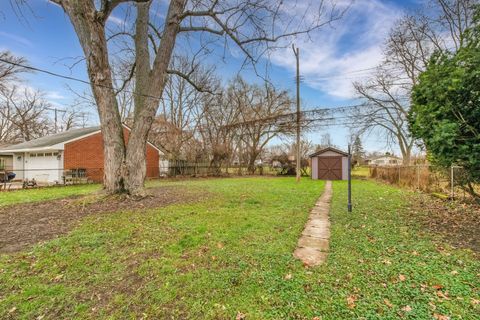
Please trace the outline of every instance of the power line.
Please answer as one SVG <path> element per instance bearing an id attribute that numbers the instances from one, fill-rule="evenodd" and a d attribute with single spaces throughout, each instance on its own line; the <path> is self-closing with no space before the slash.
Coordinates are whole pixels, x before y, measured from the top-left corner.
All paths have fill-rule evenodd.
<path id="1" fill-rule="evenodd" d="M 11 65 L 41 73 L 47 74 L 54 77 L 61 78 L 66 80 L 79 82 L 85 84 L 92 86 L 96 86 L 109 89 L 116 91 L 117 89 L 111 86 L 101 84 L 93 83 L 89 81 L 74 77 L 65 75 L 36 67 L 31 66 L 24 64 L 18 63 L 1 58 L 0 57 L 0 62 L 6 63 Z M 140 94 L 133 91 L 124 89 L 123 91 L 131 94 L 160 101 L 161 100 L 167 100 L 172 101 L 171 99 L 149 95 L 144 94 Z"/>

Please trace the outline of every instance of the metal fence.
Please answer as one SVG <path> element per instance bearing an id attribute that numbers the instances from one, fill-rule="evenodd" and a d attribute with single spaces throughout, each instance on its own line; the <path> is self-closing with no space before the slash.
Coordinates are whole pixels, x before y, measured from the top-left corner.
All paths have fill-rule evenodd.
<path id="1" fill-rule="evenodd" d="M 443 194 L 451 198 L 461 198 L 466 199 L 468 195 L 465 190 L 466 172 L 461 166 L 452 166 L 449 168 L 445 168 L 429 165 L 415 165 L 413 166 L 370 167 L 370 177 L 402 187 L 409 188 L 429 193 L 436 193 Z"/>

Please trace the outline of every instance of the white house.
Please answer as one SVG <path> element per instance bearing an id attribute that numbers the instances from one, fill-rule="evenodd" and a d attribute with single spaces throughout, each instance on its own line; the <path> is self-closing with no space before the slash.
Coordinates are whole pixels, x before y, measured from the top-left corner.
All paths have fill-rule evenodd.
<path id="1" fill-rule="evenodd" d="M 402 165 L 403 161 L 401 158 L 391 155 L 386 155 L 382 156 L 376 157 L 369 159 L 366 160 L 366 164 L 370 165 L 371 166 L 395 166 Z"/>

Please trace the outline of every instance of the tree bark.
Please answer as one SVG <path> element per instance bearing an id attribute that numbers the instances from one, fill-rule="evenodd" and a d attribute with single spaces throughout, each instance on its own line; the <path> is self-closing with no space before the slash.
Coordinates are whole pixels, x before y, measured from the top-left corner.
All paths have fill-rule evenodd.
<path id="1" fill-rule="evenodd" d="M 167 69 L 169 65 L 175 44 L 177 35 L 180 29 L 181 15 L 184 10 L 186 0 L 172 0 L 170 4 L 166 20 L 165 28 L 160 45 L 151 70 L 150 69 L 150 59 L 148 45 L 148 24 L 150 3 L 138 3 L 137 8 L 138 12 L 136 29 L 137 33 L 135 42 L 137 67 L 136 74 L 136 89 L 134 123 L 130 134 L 126 152 L 126 167 L 127 169 L 125 183 L 126 190 L 131 194 L 140 196 L 144 195 L 144 182 L 146 175 L 146 147 L 148 135 L 155 117 L 166 82 L 167 78 Z"/>
<path id="2" fill-rule="evenodd" d="M 96 102 L 100 120 L 104 147 L 104 187 L 107 193 L 117 193 L 125 191 L 124 178 L 124 174 L 125 144 L 123 134 L 123 129 L 113 86 L 110 64 L 109 65 L 107 42 L 105 36 L 105 25 L 103 20 L 98 17 L 93 2 L 89 1 L 61 1 L 60 4 L 68 15 L 70 19 L 78 37 L 86 58 L 87 68 L 93 94 Z"/>

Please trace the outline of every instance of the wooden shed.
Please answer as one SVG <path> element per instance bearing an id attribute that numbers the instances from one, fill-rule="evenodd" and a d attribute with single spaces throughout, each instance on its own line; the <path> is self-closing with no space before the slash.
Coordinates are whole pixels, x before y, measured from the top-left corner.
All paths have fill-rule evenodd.
<path id="1" fill-rule="evenodd" d="M 314 153 L 309 156 L 311 161 L 311 175 L 312 179 L 317 180 L 348 180 L 348 153 L 331 147 L 327 147 Z"/>

